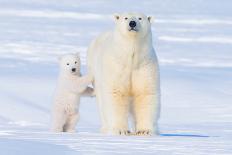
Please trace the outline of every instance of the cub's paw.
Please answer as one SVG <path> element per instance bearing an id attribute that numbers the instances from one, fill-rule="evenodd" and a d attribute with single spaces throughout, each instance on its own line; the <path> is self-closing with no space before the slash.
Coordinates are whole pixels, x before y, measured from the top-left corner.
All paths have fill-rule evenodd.
<path id="1" fill-rule="evenodd" d="M 153 134 L 154 133 L 150 130 L 140 130 L 136 131 L 135 135 L 138 136 L 152 136 Z"/>

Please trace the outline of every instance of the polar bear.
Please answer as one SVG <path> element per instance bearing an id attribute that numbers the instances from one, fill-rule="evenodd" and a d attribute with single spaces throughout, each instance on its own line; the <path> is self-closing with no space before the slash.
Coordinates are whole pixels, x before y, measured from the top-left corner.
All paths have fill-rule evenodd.
<path id="1" fill-rule="evenodd" d="M 51 130 L 54 132 L 75 132 L 75 127 L 77 122 L 79 118 L 79 111 L 80 97 L 83 95 L 90 95 L 90 97 L 93 93 L 93 89 L 87 86 L 92 82 L 92 78 L 93 79 L 91 75 L 81 76 L 80 71 L 80 64 L 81 66 L 80 58 L 79 54 L 69 54 L 60 58 L 59 62 L 60 66 L 60 74 L 59 74 L 57 87 L 55 93 L 53 104 L 52 115 L 52 125 Z"/>
<path id="2" fill-rule="evenodd" d="M 115 27 L 113 31 L 103 33 L 92 42 L 88 50 L 87 57 L 89 71 L 90 71 L 94 78 L 95 91 L 102 122 L 102 132 L 117 135 L 126 135 L 130 133 L 128 125 L 128 119 L 129 115 L 133 117 L 134 130 L 136 135 L 151 135 L 158 132 L 158 128 L 157 124 L 160 110 L 160 82 L 158 61 L 152 43 L 151 23 L 152 18 L 140 13 L 123 13 L 114 15 L 115 23 Z"/>

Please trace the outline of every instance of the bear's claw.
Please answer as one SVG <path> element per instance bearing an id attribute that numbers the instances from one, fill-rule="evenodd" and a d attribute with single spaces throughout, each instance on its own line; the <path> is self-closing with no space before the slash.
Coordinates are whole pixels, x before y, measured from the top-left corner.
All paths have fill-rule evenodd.
<path id="1" fill-rule="evenodd" d="M 152 135 L 152 131 L 150 130 L 140 130 L 136 132 L 136 135 L 139 136 L 151 136 Z"/>
<path id="2" fill-rule="evenodd" d="M 119 135 L 130 135 L 131 132 L 128 130 L 124 130 L 126 131 L 119 131 Z"/>

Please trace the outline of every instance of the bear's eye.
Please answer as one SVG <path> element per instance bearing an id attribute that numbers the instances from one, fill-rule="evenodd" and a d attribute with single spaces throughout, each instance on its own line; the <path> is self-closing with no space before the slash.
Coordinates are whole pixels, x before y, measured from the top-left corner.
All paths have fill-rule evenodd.
<path id="1" fill-rule="evenodd" d="M 75 63 L 76 64 L 77 64 L 76 60 Z"/>
<path id="2" fill-rule="evenodd" d="M 126 20 L 129 18 L 125 17 L 125 21 Z"/>
<path id="3" fill-rule="evenodd" d="M 66 64 L 69 65 L 69 63 Z"/>
<path id="4" fill-rule="evenodd" d="M 142 18 L 140 17 L 137 19 L 142 20 Z"/>

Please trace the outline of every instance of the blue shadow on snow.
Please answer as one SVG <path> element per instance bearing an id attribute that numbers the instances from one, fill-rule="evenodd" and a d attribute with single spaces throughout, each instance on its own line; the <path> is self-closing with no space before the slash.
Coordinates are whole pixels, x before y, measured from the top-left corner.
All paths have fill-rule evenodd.
<path id="1" fill-rule="evenodd" d="M 211 137 L 209 136 L 204 135 L 190 134 L 166 134 L 162 133 L 164 134 L 160 134 L 160 136 L 173 137 Z"/>

